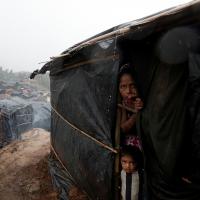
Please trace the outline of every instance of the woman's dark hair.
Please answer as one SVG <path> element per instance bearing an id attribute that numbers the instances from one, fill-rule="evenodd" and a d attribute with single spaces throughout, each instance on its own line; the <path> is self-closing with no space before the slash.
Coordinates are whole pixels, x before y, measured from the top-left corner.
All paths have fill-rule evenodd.
<path id="1" fill-rule="evenodd" d="M 130 63 L 125 63 L 127 64 L 124 64 L 120 67 L 118 75 L 118 81 L 120 82 L 121 77 L 125 74 L 129 74 L 133 79 L 134 83 L 136 86 L 136 88 L 138 88 L 136 75 L 134 74 L 136 74 L 133 67 L 132 67 Z"/>
<path id="2" fill-rule="evenodd" d="M 129 63 L 125 63 L 127 64 L 122 65 L 119 70 L 119 76 L 118 74 L 119 80 L 121 80 L 119 79 L 123 76 L 121 75 L 127 74 L 131 75 L 133 78 L 134 79 L 135 79 L 134 75 L 134 71 L 130 64 Z"/>
<path id="3" fill-rule="evenodd" d="M 135 162 L 137 166 L 138 169 L 142 169 L 143 167 L 143 157 L 142 153 L 138 147 L 130 146 L 130 145 L 128 146 L 124 146 L 121 150 L 121 157 L 126 156 L 131 156 Z"/>

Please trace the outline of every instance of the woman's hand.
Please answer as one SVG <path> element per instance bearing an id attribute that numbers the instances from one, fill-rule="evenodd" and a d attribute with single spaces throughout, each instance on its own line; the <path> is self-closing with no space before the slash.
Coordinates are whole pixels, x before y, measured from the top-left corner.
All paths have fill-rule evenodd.
<path id="1" fill-rule="evenodd" d="M 122 104 L 126 106 L 134 109 L 135 105 L 135 103 L 136 97 L 132 94 L 130 95 L 129 95 L 123 100 Z"/>
<path id="2" fill-rule="evenodd" d="M 128 119 L 124 120 L 121 121 L 121 129 L 122 129 L 124 133 L 129 133 L 135 124 L 136 122 L 136 114 L 132 114 L 134 115 L 131 115 Z"/>
<path id="3" fill-rule="evenodd" d="M 134 103 L 134 107 L 137 112 L 143 108 L 143 102 L 140 98 L 136 98 L 135 102 Z"/>

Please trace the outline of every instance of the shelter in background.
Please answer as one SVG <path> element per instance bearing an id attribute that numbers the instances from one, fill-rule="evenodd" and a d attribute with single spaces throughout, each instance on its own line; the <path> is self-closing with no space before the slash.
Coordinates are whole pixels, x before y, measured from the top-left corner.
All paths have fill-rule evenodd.
<path id="1" fill-rule="evenodd" d="M 11 141 L 16 139 L 20 139 L 21 135 L 21 133 L 26 131 L 30 129 L 32 127 L 33 115 L 33 109 L 31 105 L 20 104 L 16 104 L 14 101 L 8 100 L 1 100 L 0 107 L 0 148 L 7 144 Z"/>
<path id="2" fill-rule="evenodd" d="M 43 101 L 35 101 L 31 99 L 30 98 L 28 102 L 26 99 L 19 98 L 17 97 L 13 97 L 13 98 L 1 100 L 0 103 L 0 148 L 4 146 L 13 140 L 17 139 L 21 139 L 21 134 L 33 128 L 42 128 L 48 131 L 50 130 L 50 104 Z"/>
<path id="3" fill-rule="evenodd" d="M 193 1 L 190 3 L 176 7 L 145 18 L 120 25 L 97 35 L 70 48 L 59 56 L 55 57 L 39 71 L 35 71 L 33 75 L 50 70 L 52 116 L 51 133 L 52 157 L 49 164 L 55 185 L 59 187 L 60 199 L 67 199 L 71 189 L 75 186 L 81 190 L 91 199 L 107 200 L 118 199 L 117 193 L 118 188 L 116 183 L 119 170 L 118 166 L 114 166 L 114 162 L 118 163 L 119 131 L 116 121 L 117 116 L 118 71 L 121 64 L 128 62 L 133 65 L 137 78 L 137 82 L 144 101 L 145 106 L 138 118 L 137 127 L 140 134 L 144 151 L 147 192 L 148 200 L 200 200 L 200 89 L 200 1 Z M 188 180 L 188 182 L 183 181 L 183 177 Z"/>

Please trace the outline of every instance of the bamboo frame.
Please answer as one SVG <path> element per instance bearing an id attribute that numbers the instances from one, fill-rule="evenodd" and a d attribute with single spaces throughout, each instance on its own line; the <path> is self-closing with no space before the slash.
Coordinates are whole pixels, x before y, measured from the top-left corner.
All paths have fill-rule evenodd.
<path id="1" fill-rule="evenodd" d="M 121 116 L 121 109 L 118 108 L 117 111 L 116 121 L 115 134 L 115 149 L 119 150 L 118 151 L 118 154 L 115 155 L 115 171 L 114 173 L 115 177 L 115 181 L 114 190 L 115 200 L 120 200 L 120 188 L 119 190 L 120 184 L 120 153 L 119 155 L 120 149 L 120 132 Z M 121 97 L 118 97 L 118 101 L 120 98 Z"/>

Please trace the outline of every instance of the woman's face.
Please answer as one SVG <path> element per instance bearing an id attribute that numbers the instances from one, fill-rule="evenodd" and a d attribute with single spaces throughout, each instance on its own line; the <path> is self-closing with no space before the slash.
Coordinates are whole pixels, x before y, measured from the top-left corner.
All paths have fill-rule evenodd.
<path id="1" fill-rule="evenodd" d="M 120 79 L 119 87 L 119 91 L 121 96 L 124 101 L 128 100 L 128 101 L 137 97 L 138 97 L 138 93 L 136 87 L 135 88 L 135 83 L 133 77 L 129 74 L 123 74 Z"/>

